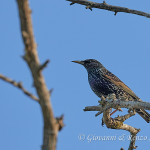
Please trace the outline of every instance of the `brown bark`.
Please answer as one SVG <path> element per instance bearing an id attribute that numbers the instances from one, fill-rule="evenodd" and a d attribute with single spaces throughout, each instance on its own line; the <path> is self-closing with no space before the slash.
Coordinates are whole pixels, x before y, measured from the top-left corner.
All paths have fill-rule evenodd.
<path id="1" fill-rule="evenodd" d="M 150 14 L 148 13 L 147 13 L 140 11 L 131 9 L 124 7 L 110 5 L 108 4 L 104 1 L 102 2 L 104 3 L 99 3 L 86 0 L 66 0 L 71 2 L 70 6 L 71 5 L 72 5 L 76 3 L 78 4 L 85 5 L 86 7 L 86 9 L 90 9 L 92 12 L 92 8 L 102 9 L 114 12 L 115 14 L 113 15 L 115 15 L 119 12 L 121 12 L 133 14 L 146 17 L 149 18 L 150 18 Z"/>
<path id="2" fill-rule="evenodd" d="M 21 30 L 23 40 L 25 47 L 24 52 L 25 50 L 25 54 L 23 57 L 26 62 L 28 65 L 32 75 L 35 88 L 39 98 L 39 104 L 40 104 L 43 116 L 44 123 L 43 136 L 43 141 L 42 150 L 54 150 L 56 149 L 57 137 L 58 132 L 60 128 L 60 126 L 64 126 L 62 122 L 61 125 L 59 120 L 62 120 L 63 118 L 56 119 L 54 116 L 50 99 L 50 93 L 46 85 L 44 78 L 42 74 L 42 69 L 47 65 L 48 61 L 45 62 L 44 65 L 40 65 L 40 63 L 38 55 L 35 41 L 33 32 L 31 16 L 31 9 L 30 11 L 28 0 L 17 0 L 18 7 L 19 11 L 20 20 Z"/>
<path id="3" fill-rule="evenodd" d="M 38 102 L 39 102 L 39 99 L 31 93 L 26 90 L 23 86 L 21 82 L 17 82 L 1 74 L 0 75 L 0 79 L 8 83 L 9 83 L 18 88 L 26 95 L 32 99 Z"/>

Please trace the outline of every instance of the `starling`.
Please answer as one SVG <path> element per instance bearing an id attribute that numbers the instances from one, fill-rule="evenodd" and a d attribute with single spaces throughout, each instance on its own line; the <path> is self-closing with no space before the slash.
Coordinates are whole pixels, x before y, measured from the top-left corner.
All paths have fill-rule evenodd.
<path id="1" fill-rule="evenodd" d="M 101 98 L 101 96 L 107 97 L 108 95 L 113 93 L 115 94 L 117 99 L 121 99 L 123 98 L 127 100 L 134 101 L 143 101 L 138 97 L 137 97 L 135 93 L 127 86 L 117 77 L 105 68 L 101 63 L 94 59 L 87 59 L 83 61 L 71 61 L 82 65 L 86 68 L 86 69 L 88 73 L 88 80 L 91 88 L 96 95 Z M 148 123 L 150 122 L 150 114 L 143 109 L 136 109 L 135 111 Z"/>

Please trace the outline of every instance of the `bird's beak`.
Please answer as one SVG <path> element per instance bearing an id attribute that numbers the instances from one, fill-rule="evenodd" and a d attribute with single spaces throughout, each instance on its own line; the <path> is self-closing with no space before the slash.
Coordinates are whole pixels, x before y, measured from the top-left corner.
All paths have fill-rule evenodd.
<path id="1" fill-rule="evenodd" d="M 84 63 L 84 61 L 73 61 L 71 62 L 77 63 L 83 65 Z"/>

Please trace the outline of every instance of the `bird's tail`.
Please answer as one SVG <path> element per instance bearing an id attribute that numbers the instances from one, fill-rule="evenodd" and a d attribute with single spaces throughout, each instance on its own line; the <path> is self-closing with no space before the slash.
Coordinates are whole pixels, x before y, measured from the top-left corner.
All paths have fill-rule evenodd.
<path id="1" fill-rule="evenodd" d="M 136 111 L 148 124 L 150 121 L 150 114 L 143 109 L 136 109 Z"/>

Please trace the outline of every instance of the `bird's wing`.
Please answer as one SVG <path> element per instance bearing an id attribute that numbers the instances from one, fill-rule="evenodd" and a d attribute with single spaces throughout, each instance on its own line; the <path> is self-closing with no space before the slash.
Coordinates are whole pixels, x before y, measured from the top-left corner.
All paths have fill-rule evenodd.
<path id="1" fill-rule="evenodd" d="M 105 72 L 105 75 L 103 76 L 106 80 L 111 82 L 117 86 L 122 89 L 126 92 L 133 97 L 138 100 L 139 99 L 133 91 L 126 85 L 117 77 L 113 74 L 110 72 L 109 71 Z"/>

